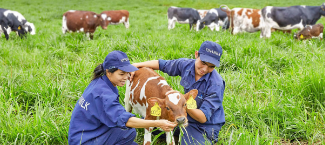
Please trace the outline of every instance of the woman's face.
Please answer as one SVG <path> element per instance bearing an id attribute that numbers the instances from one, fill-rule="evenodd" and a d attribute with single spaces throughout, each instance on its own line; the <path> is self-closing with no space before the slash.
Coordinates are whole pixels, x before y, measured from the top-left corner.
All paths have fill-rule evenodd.
<path id="1" fill-rule="evenodd" d="M 113 73 L 106 71 L 106 74 L 108 78 L 115 87 L 118 86 L 123 87 L 125 85 L 127 78 L 128 80 L 129 74 L 129 73 L 118 69 L 118 70 Z"/>
<path id="2" fill-rule="evenodd" d="M 207 62 L 201 61 L 200 57 L 198 57 L 198 52 L 196 51 L 195 55 L 196 59 L 195 64 L 195 72 L 196 76 L 202 77 L 203 76 L 208 73 L 210 73 L 215 69 L 215 65 L 211 63 Z"/>

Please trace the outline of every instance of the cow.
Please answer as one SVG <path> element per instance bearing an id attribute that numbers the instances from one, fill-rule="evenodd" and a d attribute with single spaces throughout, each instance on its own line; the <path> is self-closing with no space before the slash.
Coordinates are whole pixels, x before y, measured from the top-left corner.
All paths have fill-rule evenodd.
<path id="1" fill-rule="evenodd" d="M 169 30 L 174 28 L 175 26 L 176 21 L 181 24 L 189 24 L 190 26 L 190 30 L 192 30 L 192 26 L 197 24 L 198 20 L 200 20 L 201 19 L 199 14 L 197 10 L 192 8 L 181 8 L 172 6 L 168 8 L 168 14 L 167 12 L 168 20 L 168 28 Z"/>
<path id="2" fill-rule="evenodd" d="M 221 4 L 220 9 L 226 12 L 230 23 L 231 33 L 234 35 L 241 32 L 251 32 L 249 33 L 260 31 L 264 26 L 264 20 L 260 9 L 242 8 L 234 8 L 230 10 L 226 5 L 222 5 Z M 261 32 L 260 37 L 262 37 L 262 33 Z"/>
<path id="3" fill-rule="evenodd" d="M 213 32 L 214 28 L 217 32 L 218 30 L 219 32 L 220 26 L 223 26 L 226 18 L 227 18 L 227 14 L 219 8 L 213 8 L 215 9 L 210 9 L 206 15 L 203 19 L 199 20 L 196 31 L 198 31 L 205 27 L 203 26 L 208 26 Z"/>
<path id="4" fill-rule="evenodd" d="M 267 38 L 271 37 L 271 29 L 273 28 L 281 30 L 290 30 L 298 28 L 300 30 L 301 30 L 307 25 L 314 25 L 319 20 L 321 16 L 325 16 L 325 3 L 324 3 L 320 6 L 297 6 L 283 7 L 279 7 L 267 6 L 262 9 L 262 15 L 265 21 L 265 26 L 261 33 L 263 33 L 263 37 L 267 37 Z"/>
<path id="5" fill-rule="evenodd" d="M 302 40 L 314 38 L 320 38 L 322 41 L 323 35 L 323 33 L 324 25 L 320 23 L 319 24 L 313 25 L 307 25 L 304 29 L 300 31 L 296 34 L 294 34 L 294 38 L 300 40 Z"/>
<path id="6" fill-rule="evenodd" d="M 111 24 L 112 25 L 116 25 L 122 23 L 123 23 L 126 28 L 129 28 L 129 12 L 126 10 L 112 10 L 110 11 L 104 11 L 100 14 L 105 14 L 111 19 L 107 19 L 106 22 L 107 25 Z"/>
<path id="7" fill-rule="evenodd" d="M 186 109 L 186 101 L 191 97 L 197 96 L 198 90 L 194 89 L 184 95 L 180 93 L 175 91 L 171 93 L 166 96 L 166 92 L 172 90 L 164 78 L 159 75 L 153 70 L 149 68 L 141 68 L 135 72 L 132 82 L 127 81 L 126 86 L 125 98 L 124 99 L 126 112 L 127 111 L 131 112 L 132 109 L 134 113 L 139 114 L 147 120 L 157 120 L 158 117 L 151 115 L 151 108 L 157 103 L 161 109 L 161 116 L 159 116 L 159 119 L 163 119 L 171 121 L 176 123 L 181 126 L 187 126 L 188 124 Z M 147 145 L 151 144 L 151 132 L 154 128 L 145 128 L 144 140 L 144 144 Z M 175 144 L 174 139 L 172 134 L 166 133 L 166 140 L 167 144 Z"/>
<path id="8" fill-rule="evenodd" d="M 107 29 L 106 20 L 109 19 L 111 19 L 105 14 L 98 14 L 94 12 L 89 11 L 69 10 L 63 14 L 62 25 L 62 31 L 64 35 L 67 32 L 84 32 L 87 36 L 88 38 L 90 34 L 90 39 L 93 39 L 93 35 L 97 27 L 100 25 L 104 30 Z"/>
<path id="9" fill-rule="evenodd" d="M 22 39 L 28 33 L 30 33 L 32 35 L 34 35 L 36 30 L 34 24 L 27 21 L 24 16 L 20 13 L 19 12 L 6 9 L 0 8 L 0 36 L 2 32 L 3 33 L 4 33 L 7 41 L 9 39 L 9 35 L 11 31 L 15 31 L 19 37 L 20 36 Z"/>
<path id="10" fill-rule="evenodd" d="M 197 10 L 200 16 L 200 19 L 203 19 L 205 17 L 209 10 Z"/>

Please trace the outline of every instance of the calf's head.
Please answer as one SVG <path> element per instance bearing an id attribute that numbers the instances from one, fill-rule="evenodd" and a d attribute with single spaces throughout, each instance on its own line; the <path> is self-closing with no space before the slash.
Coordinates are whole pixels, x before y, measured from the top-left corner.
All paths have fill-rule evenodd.
<path id="1" fill-rule="evenodd" d="M 175 93 L 167 95 L 164 99 L 159 98 L 155 97 L 152 97 L 147 100 L 149 108 L 149 109 L 155 105 L 157 102 L 161 110 L 161 114 L 160 119 L 165 119 L 170 121 L 176 123 L 181 126 L 187 126 L 188 124 L 186 108 L 186 103 L 190 96 L 194 97 L 198 94 L 198 90 L 194 89 L 183 95 L 184 94 L 179 93 Z"/>

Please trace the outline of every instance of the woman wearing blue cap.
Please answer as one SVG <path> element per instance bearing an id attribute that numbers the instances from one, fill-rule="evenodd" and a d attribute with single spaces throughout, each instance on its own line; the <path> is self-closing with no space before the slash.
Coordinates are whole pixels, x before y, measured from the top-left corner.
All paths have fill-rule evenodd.
<path id="1" fill-rule="evenodd" d="M 225 121 L 225 116 L 222 104 L 225 87 L 225 83 L 221 76 L 215 69 L 215 67 L 219 67 L 220 63 L 220 58 L 222 54 L 222 47 L 217 43 L 209 41 L 206 41 L 201 44 L 199 51 L 195 52 L 195 59 L 189 59 L 183 58 L 172 60 L 162 60 L 162 59 L 132 64 L 138 68 L 143 67 L 149 67 L 155 70 L 159 70 L 164 72 L 171 76 L 181 76 L 180 84 L 184 87 L 184 93 L 186 93 L 193 89 L 198 89 L 198 94 L 195 98 L 197 106 L 197 109 L 187 109 L 189 125 L 186 127 L 187 133 L 184 133 L 181 144 L 198 144 L 214 143 L 218 141 L 219 132 Z M 176 129 L 174 136 L 179 132 L 179 128 Z M 134 73 L 131 73 L 131 81 Z"/>
<path id="2" fill-rule="evenodd" d="M 145 120 L 134 117 L 135 115 L 125 111 L 124 107 L 119 102 L 119 94 L 116 86 L 123 87 L 130 73 L 139 69 L 130 64 L 129 60 L 126 54 L 120 51 L 113 51 L 106 56 L 104 63 L 97 66 L 94 71 L 94 75 L 92 80 L 76 104 L 72 114 L 69 128 L 68 139 L 69 144 L 73 145 L 82 144 L 87 144 L 124 145 L 135 144 L 134 140 L 136 136 L 136 132 L 135 128 L 159 127 L 167 131 L 173 130 L 173 128 L 177 125 L 166 120 Z"/>

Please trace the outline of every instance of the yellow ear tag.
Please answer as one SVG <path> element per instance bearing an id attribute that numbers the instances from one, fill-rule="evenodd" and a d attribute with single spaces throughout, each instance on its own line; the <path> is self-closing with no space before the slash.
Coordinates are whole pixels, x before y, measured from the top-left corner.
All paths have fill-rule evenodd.
<path id="1" fill-rule="evenodd" d="M 301 33 L 300 37 L 302 40 L 304 38 L 302 34 Z"/>
<path id="2" fill-rule="evenodd" d="M 161 116 L 161 109 L 158 104 L 157 101 L 153 107 L 151 107 L 151 115 L 154 116 Z"/>
<path id="3" fill-rule="evenodd" d="M 18 29 L 19 30 L 22 28 L 19 26 Z"/>
<path id="4" fill-rule="evenodd" d="M 196 99 L 195 101 L 191 95 L 190 97 L 187 101 L 187 108 L 190 109 L 197 109 Z"/>

